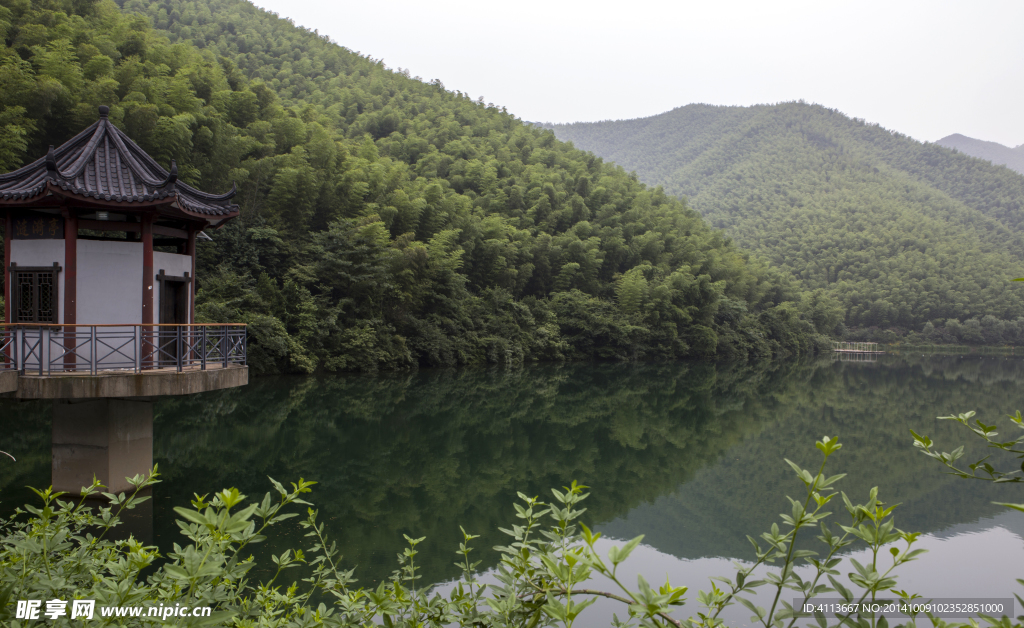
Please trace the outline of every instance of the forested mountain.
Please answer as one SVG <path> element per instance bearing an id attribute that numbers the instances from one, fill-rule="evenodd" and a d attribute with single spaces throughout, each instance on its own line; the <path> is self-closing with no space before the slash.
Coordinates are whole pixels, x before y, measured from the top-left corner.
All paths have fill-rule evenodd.
<path id="1" fill-rule="evenodd" d="M 804 290 L 818 290 L 842 302 L 850 326 L 897 326 L 920 331 L 927 321 L 940 326 L 947 319 L 966 320 L 990 315 L 1008 321 L 1024 314 L 1023 286 L 1008 281 L 1024 275 L 1024 176 L 938 145 L 923 143 L 824 107 L 799 103 L 746 107 L 690 105 L 651 118 L 551 126 L 558 137 L 636 171 L 641 180 L 683 198 L 742 247 L 762 255 L 797 278 Z"/>
<path id="2" fill-rule="evenodd" d="M 181 1 L 0 0 L 0 27 L 6 44 L 0 52 L 0 167 L 11 169 L 59 144 L 95 119 L 97 105 L 110 105 L 110 118 L 164 165 L 176 159 L 182 180 L 217 193 L 237 182 L 242 215 L 200 247 L 198 312 L 204 321 L 247 321 L 251 337 L 250 364 L 257 370 L 352 370 L 546 359 L 766 355 L 807 350 L 839 321 L 838 306 L 820 294 L 800 295 L 786 277 L 742 253 L 680 201 L 645 186 L 620 169 L 528 125 L 501 109 L 388 68 L 240 0 Z"/>
<path id="3" fill-rule="evenodd" d="M 1003 165 L 1019 173 L 1024 174 L 1024 144 L 1011 148 L 998 143 L 975 139 L 958 134 L 953 134 L 938 140 L 936 144 L 953 149 L 971 156 L 990 161 L 997 165 Z"/>

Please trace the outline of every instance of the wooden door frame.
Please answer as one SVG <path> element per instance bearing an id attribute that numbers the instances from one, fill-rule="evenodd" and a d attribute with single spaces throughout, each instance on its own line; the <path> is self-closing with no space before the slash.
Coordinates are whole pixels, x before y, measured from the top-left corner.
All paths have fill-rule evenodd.
<path id="1" fill-rule="evenodd" d="M 157 314 L 158 322 L 162 322 L 162 316 L 167 298 L 171 289 L 186 288 L 191 284 L 192 280 L 190 273 L 186 271 L 183 276 L 171 276 L 166 274 L 164 269 L 160 269 L 155 278 L 159 285 L 160 310 Z M 184 325 L 190 323 L 190 318 L 189 313 L 191 309 L 191 290 L 186 289 L 180 294 L 185 298 L 179 302 L 175 317 L 180 319 L 176 324 Z M 181 283 L 182 285 L 172 287 L 168 285 L 172 283 Z"/>

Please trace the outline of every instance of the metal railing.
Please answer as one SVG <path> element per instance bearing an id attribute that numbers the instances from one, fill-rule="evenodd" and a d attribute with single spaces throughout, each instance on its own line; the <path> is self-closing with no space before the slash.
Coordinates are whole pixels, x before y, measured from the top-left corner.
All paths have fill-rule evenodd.
<path id="1" fill-rule="evenodd" d="M 54 373 L 96 374 L 101 372 L 126 371 L 137 373 L 154 369 L 197 370 L 247 365 L 247 337 L 245 324 L 198 324 L 188 325 L 166 324 L 44 325 L 34 324 L 7 324 L 0 329 L 0 370 L 16 370 L 27 375 L 46 375 Z"/>

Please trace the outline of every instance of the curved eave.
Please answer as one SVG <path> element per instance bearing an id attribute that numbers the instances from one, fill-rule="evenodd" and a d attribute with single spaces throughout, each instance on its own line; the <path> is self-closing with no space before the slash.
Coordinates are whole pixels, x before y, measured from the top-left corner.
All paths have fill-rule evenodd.
<path id="1" fill-rule="evenodd" d="M 220 214 L 216 215 L 194 212 L 184 207 L 179 202 L 175 197 L 173 201 L 169 206 L 181 213 L 184 217 L 201 219 L 205 221 L 209 224 L 218 227 L 227 221 L 239 216 L 240 212 L 237 210 L 227 214 Z"/>
<path id="2" fill-rule="evenodd" d="M 177 192 L 172 192 L 161 198 L 134 200 L 121 200 L 84 195 L 65 189 L 58 184 L 47 182 L 36 194 L 20 198 L 6 199 L 0 198 L 0 207 L 45 207 L 59 204 L 65 199 L 74 201 L 77 208 L 124 211 L 141 210 L 164 210 L 160 214 L 192 221 L 201 220 L 210 225 L 218 226 L 240 214 L 237 209 L 225 214 L 208 214 L 187 209 L 180 201 Z"/>

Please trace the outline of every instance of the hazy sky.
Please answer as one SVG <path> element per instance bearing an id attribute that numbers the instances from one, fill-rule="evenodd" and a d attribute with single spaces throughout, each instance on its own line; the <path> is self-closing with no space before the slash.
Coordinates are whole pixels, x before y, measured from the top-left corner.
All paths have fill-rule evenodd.
<path id="1" fill-rule="evenodd" d="M 426 79 L 440 78 L 447 88 L 487 99 L 525 120 L 563 122 L 645 117 L 691 103 L 746 105 L 805 99 L 924 140 L 933 141 L 955 132 L 1016 147 L 1024 141 L 1024 2 L 975 0 L 910 2 L 747 1 L 695 1 L 517 0 L 497 3 L 478 0 L 378 0 L 355 2 L 332 0 L 255 0 L 256 4 L 325 34 L 344 46 Z"/>

